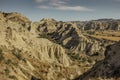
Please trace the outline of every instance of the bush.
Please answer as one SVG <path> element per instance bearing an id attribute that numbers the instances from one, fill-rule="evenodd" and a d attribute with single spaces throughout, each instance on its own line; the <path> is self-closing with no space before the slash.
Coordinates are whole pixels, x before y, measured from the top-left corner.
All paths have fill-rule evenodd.
<path id="1" fill-rule="evenodd" d="M 79 60 L 80 59 L 79 54 L 71 53 L 68 54 L 72 60 Z"/>
<path id="2" fill-rule="evenodd" d="M 2 53 L 2 49 L 0 49 L 0 56 Z"/>
<path id="3" fill-rule="evenodd" d="M 0 55 L 0 62 L 4 59 L 3 55 Z"/>
<path id="4" fill-rule="evenodd" d="M 21 54 L 15 54 L 16 57 L 20 60 L 22 58 Z"/>
<path id="5" fill-rule="evenodd" d="M 99 52 L 95 52 L 92 56 L 99 56 L 101 54 Z"/>
<path id="6" fill-rule="evenodd" d="M 95 34 L 95 31 L 87 31 L 87 33 L 91 35 Z"/>
<path id="7" fill-rule="evenodd" d="M 0 62 L 4 59 L 3 52 L 1 48 L 0 51 Z"/>
<path id="8" fill-rule="evenodd" d="M 21 52 L 21 50 L 15 49 L 12 50 L 13 55 L 15 55 L 19 60 L 22 59 L 22 55 L 20 54 Z"/>
<path id="9" fill-rule="evenodd" d="M 82 62 L 86 62 L 87 60 L 84 56 L 82 59 Z"/>
<path id="10" fill-rule="evenodd" d="M 13 79 L 17 79 L 16 76 L 12 75 L 10 75 L 9 78 Z"/>
<path id="11" fill-rule="evenodd" d="M 6 75 L 8 75 L 10 73 L 9 69 L 6 69 L 4 70 Z"/>
<path id="12" fill-rule="evenodd" d="M 90 63 L 93 63 L 93 60 L 89 58 L 88 59 L 87 61 Z"/>
<path id="13" fill-rule="evenodd" d="M 9 58 L 6 62 L 6 64 L 10 64 L 12 62 Z"/>

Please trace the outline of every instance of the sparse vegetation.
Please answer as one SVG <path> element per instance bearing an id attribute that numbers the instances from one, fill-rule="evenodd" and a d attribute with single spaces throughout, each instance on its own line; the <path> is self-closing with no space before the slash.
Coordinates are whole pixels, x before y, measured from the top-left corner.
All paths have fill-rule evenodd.
<path id="1" fill-rule="evenodd" d="M 101 54 L 99 52 L 95 52 L 92 56 L 99 56 Z"/>
<path id="2" fill-rule="evenodd" d="M 12 59 L 8 59 L 5 63 L 9 65 L 12 61 L 10 60 Z"/>
<path id="3" fill-rule="evenodd" d="M 95 31 L 93 31 L 90 30 L 86 32 L 91 35 L 95 34 Z"/>
<path id="4" fill-rule="evenodd" d="M 86 62 L 87 60 L 86 56 L 85 58 L 84 56 L 82 59 L 82 62 Z"/>
<path id="5" fill-rule="evenodd" d="M 97 80 L 96 76 L 94 75 L 98 74 L 98 78 L 100 76 L 99 73 L 102 75 L 109 75 L 111 72 L 113 75 L 117 75 L 120 76 L 120 71 L 119 69 L 120 67 L 116 68 L 116 66 L 119 66 L 119 55 L 116 51 L 119 47 L 115 45 L 115 48 L 112 52 L 112 47 L 106 51 L 105 57 L 105 62 L 101 52 L 104 51 L 106 46 L 110 43 L 110 44 L 120 40 L 120 32 L 112 31 L 107 31 L 103 30 L 105 26 L 104 24 L 100 24 L 100 21 L 98 26 L 97 22 L 94 23 L 96 24 L 88 24 L 87 26 L 85 21 L 80 24 L 79 28 L 77 27 L 75 23 L 74 24 L 70 21 L 66 22 L 61 22 L 50 19 L 44 19 L 39 22 L 32 22 L 27 19 L 21 18 L 21 16 L 14 14 L 10 13 L 0 13 L 0 17 L 2 14 L 5 19 L 0 21 L 0 34 L 1 38 L 0 39 L 1 42 L 0 47 L 3 49 L 0 49 L 0 79 L 3 80 L 23 80 L 32 78 L 34 80 L 39 79 L 39 78 L 43 80 L 72 80 L 76 77 L 83 74 L 85 72 L 89 69 L 92 69 L 91 72 L 85 73 L 88 77 L 92 75 L 94 79 L 90 79 L 93 80 Z M 1 79 L 2 76 L 6 78 L 7 79 Z M 9 26 L 10 30 L 6 28 Z M 84 28 L 82 31 L 81 28 Z M 11 36 L 11 38 L 8 37 Z M 88 25 L 88 30 L 87 28 Z M 35 37 L 38 36 L 37 38 Z M 109 59 L 108 61 L 106 60 Z"/>
<path id="6" fill-rule="evenodd" d="M 2 49 L 0 49 L 0 54 L 2 54 Z"/>
<path id="7" fill-rule="evenodd" d="M 22 59 L 21 50 L 15 49 L 12 50 L 13 55 L 15 55 L 20 61 Z"/>
<path id="8" fill-rule="evenodd" d="M 16 76 L 12 75 L 10 75 L 9 78 L 15 80 L 17 80 Z"/>
<path id="9" fill-rule="evenodd" d="M 4 70 L 6 75 L 8 75 L 10 73 L 9 69 L 5 68 L 7 69 Z"/>
<path id="10" fill-rule="evenodd" d="M 4 58 L 3 53 L 1 48 L 0 51 L 0 63 Z"/>
<path id="11" fill-rule="evenodd" d="M 94 61 L 94 60 L 90 58 L 89 57 L 87 61 L 90 63 L 93 63 Z"/>
<path id="12" fill-rule="evenodd" d="M 79 54 L 71 53 L 70 57 L 72 58 L 70 59 L 77 60 L 79 59 Z"/>

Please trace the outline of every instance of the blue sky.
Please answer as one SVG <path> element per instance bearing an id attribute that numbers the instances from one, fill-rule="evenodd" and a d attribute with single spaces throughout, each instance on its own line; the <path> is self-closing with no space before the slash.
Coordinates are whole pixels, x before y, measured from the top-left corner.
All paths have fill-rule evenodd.
<path id="1" fill-rule="evenodd" d="M 57 20 L 67 21 L 86 20 L 90 20 L 104 18 L 109 18 L 120 19 L 120 0 L 0 0 L 0 11 L 7 12 L 18 12 L 23 14 L 29 18 L 33 21 L 38 21 L 43 18 L 53 18 Z"/>

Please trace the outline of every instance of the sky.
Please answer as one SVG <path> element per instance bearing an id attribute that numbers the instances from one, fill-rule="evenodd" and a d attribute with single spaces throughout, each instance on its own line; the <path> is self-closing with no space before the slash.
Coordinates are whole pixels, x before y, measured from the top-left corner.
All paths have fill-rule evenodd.
<path id="1" fill-rule="evenodd" d="M 38 21 L 42 19 L 43 18 L 53 18 L 59 21 L 81 21 L 92 20 L 104 18 L 109 18 L 120 19 L 120 0 L 0 0 L 0 11 L 5 12 L 16 12 L 21 13 L 29 18 L 33 21 Z"/>

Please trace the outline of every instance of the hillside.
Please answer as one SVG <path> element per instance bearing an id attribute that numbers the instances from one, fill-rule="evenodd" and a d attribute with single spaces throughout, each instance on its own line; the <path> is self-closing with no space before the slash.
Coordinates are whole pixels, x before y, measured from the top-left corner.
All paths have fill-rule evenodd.
<path id="1" fill-rule="evenodd" d="M 54 19 L 48 19 L 44 18 L 41 20 L 37 22 L 33 22 L 23 15 L 15 12 L 9 13 L 0 12 L 0 66 L 0 80 L 72 80 L 81 75 L 92 67 L 96 63 L 100 64 L 98 62 L 104 59 L 105 56 L 105 60 L 106 59 L 106 55 L 104 56 L 104 52 L 107 46 L 115 43 L 120 40 L 118 39 L 120 38 L 119 34 L 119 30 L 117 31 L 113 29 L 112 31 L 108 30 L 101 31 L 99 30 L 84 30 L 79 27 L 76 23 L 71 22 L 67 22 L 57 21 Z"/>
<path id="2" fill-rule="evenodd" d="M 74 80 L 90 80 L 88 79 L 97 80 L 120 80 L 120 64 L 119 60 L 120 56 L 120 42 L 118 42 L 112 45 L 107 46 L 105 53 L 105 59 L 99 62 L 98 62 L 94 65 L 93 66 L 93 67 L 78 78 Z"/>

